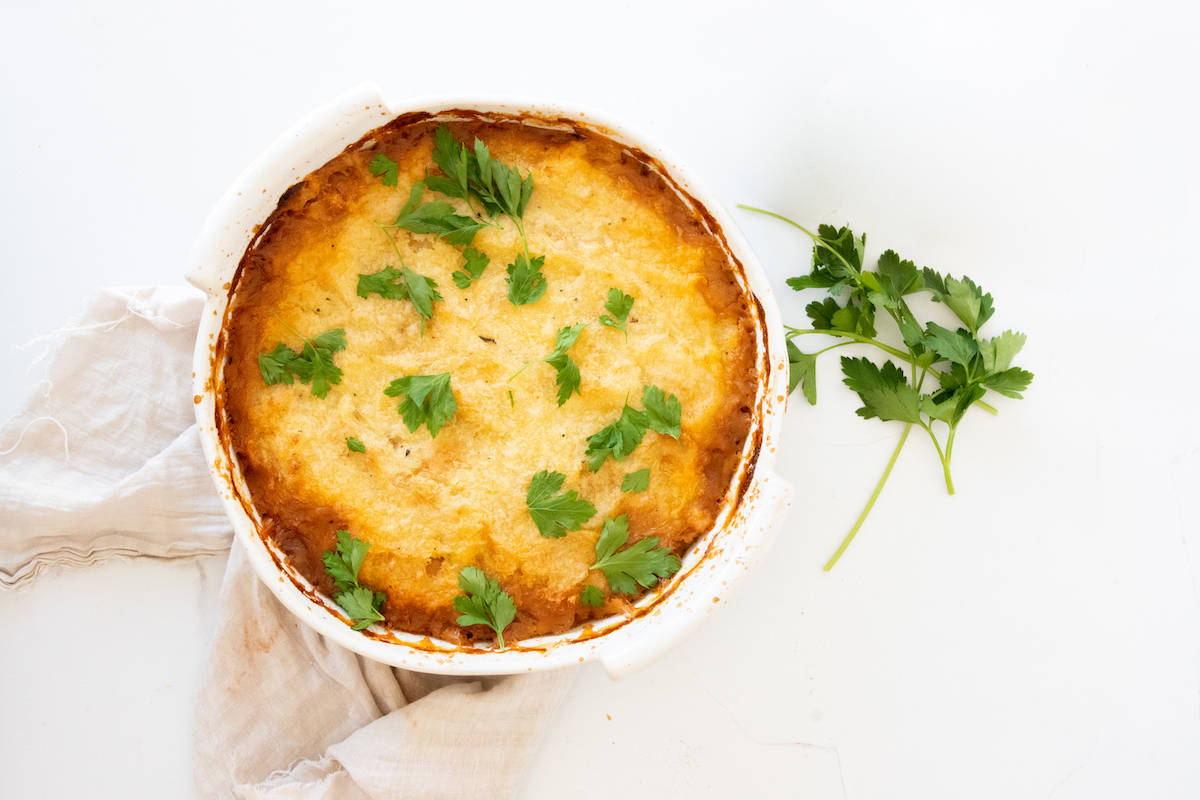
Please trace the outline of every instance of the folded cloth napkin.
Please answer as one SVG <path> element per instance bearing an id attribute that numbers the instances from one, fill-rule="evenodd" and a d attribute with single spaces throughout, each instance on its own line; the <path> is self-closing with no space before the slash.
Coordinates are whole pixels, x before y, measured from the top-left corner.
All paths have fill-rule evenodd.
<path id="1" fill-rule="evenodd" d="M 254 576 L 244 552 L 234 540 L 203 457 L 191 402 L 191 356 L 203 303 L 202 294 L 179 286 L 103 290 L 90 297 L 82 317 L 48 337 L 46 377 L 17 414 L 0 428 L 0 587 L 20 588 L 48 570 L 82 567 L 116 557 L 170 559 L 231 552 L 221 592 L 218 624 L 207 673 L 197 700 L 194 735 L 195 775 L 198 797 L 349 800 L 405 798 L 503 798 L 515 796 L 522 773 L 545 728 L 573 681 L 576 669 L 489 679 L 454 679 L 402 671 L 359 657 L 299 624 Z"/>

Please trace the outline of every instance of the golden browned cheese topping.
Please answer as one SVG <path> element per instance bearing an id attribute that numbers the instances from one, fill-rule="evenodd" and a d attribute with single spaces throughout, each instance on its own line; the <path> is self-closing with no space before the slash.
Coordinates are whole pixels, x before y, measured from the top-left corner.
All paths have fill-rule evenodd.
<path id="1" fill-rule="evenodd" d="M 403 116 L 367 136 L 285 193 L 241 262 L 226 323 L 223 424 L 265 528 L 299 571 L 323 592 L 334 591 L 320 558 L 342 528 L 371 545 L 359 580 L 384 594 L 386 625 L 463 644 L 494 636 L 485 626 L 457 627 L 458 572 L 475 565 L 512 595 L 518 610 L 506 640 L 566 631 L 583 620 L 619 612 L 631 597 L 610 593 L 594 551 L 604 519 L 627 515 L 631 543 L 651 535 L 678 555 L 713 525 L 723 502 L 729 502 L 757 397 L 755 302 L 739 285 L 739 267 L 704 221 L 644 157 L 590 130 L 527 124 L 520 119 L 462 116 L 446 125 L 459 142 L 484 141 L 493 157 L 533 177 L 535 187 L 523 218 L 530 254 L 543 256 L 547 292 L 533 304 L 515 306 L 508 298 L 506 267 L 523 251 L 515 225 L 502 215 L 471 243 L 491 259 L 483 275 L 465 290 L 457 287 L 451 274 L 464 268 L 463 249 L 431 235 L 390 228 L 396 247 L 376 222 L 394 222 L 415 181 L 439 173 L 431 155 L 438 122 L 420 114 Z M 629 458 L 589 471 L 586 440 L 618 417 L 625 403 L 640 409 L 643 386 L 658 386 L 683 404 L 680 439 L 650 431 Z M 348 346 L 332 358 L 344 375 L 322 400 L 304 383 L 265 385 L 257 357 L 282 342 L 299 353 L 308 337 L 343 327 Z M 398 377 L 449 373 L 458 411 L 434 438 L 424 425 L 411 433 L 385 389 Z M 544 469 L 566 475 L 562 490 L 575 490 L 598 510 L 581 528 L 556 539 L 541 537 L 525 502 L 532 476 Z M 411 302 L 357 294 L 359 276 L 402 264 L 435 282 L 441 296 L 425 326 Z M 535 361 L 551 353 L 560 327 L 587 323 L 568 353 L 580 369 L 580 393 L 558 405 L 555 368 Z M 599 323 L 611 287 L 635 298 L 625 332 Z M 381 152 L 399 165 L 397 187 L 386 186 L 367 166 Z M 621 492 L 625 474 L 650 468 L 648 491 Z M 582 605 L 579 593 L 590 583 L 606 593 L 602 608 Z M 347 436 L 363 441 L 365 454 L 349 450 Z M 461 214 L 470 213 L 464 200 L 450 199 Z M 427 191 L 425 201 L 447 198 Z"/>

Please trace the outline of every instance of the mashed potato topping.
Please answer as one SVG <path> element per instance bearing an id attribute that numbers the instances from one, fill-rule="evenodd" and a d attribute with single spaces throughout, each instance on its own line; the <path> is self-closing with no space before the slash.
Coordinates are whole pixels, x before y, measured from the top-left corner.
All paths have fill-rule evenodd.
<path id="1" fill-rule="evenodd" d="M 441 297 L 425 324 L 411 302 L 357 295 L 359 276 L 401 265 L 395 248 L 377 223 L 394 221 L 415 182 L 439 172 L 431 156 L 438 122 L 424 114 L 405 115 L 378 129 L 287 191 L 241 260 L 224 331 L 223 431 L 235 452 L 264 526 L 300 572 L 324 592 L 333 588 L 320 560 L 340 529 L 372 544 L 360 575 L 363 584 L 387 594 L 383 610 L 387 626 L 465 644 L 493 636 L 485 626 L 458 627 L 454 603 L 461 569 L 475 565 L 513 596 L 518 615 L 504 636 L 510 640 L 567 630 L 581 621 L 621 611 L 629 597 L 612 593 L 595 565 L 595 545 L 605 519 L 627 514 L 631 543 L 651 535 L 678 555 L 707 530 L 731 495 L 757 394 L 756 346 L 757 307 L 720 237 L 647 157 L 593 131 L 563 122 L 461 113 L 445 124 L 459 142 L 484 141 L 494 157 L 533 177 L 534 188 L 523 218 L 530 253 L 545 256 L 546 294 L 534 303 L 517 307 L 507 298 L 506 269 L 523 249 L 515 226 L 504 218 L 477 233 L 472 246 L 488 255 L 491 264 L 466 290 L 450 277 L 464 265 L 463 249 L 433 235 L 391 230 L 404 265 L 435 282 Z M 680 439 L 650 431 L 629 458 L 589 471 L 586 439 L 619 416 L 626 402 L 638 408 L 644 385 L 658 386 L 683 404 Z M 332 358 L 344 375 L 322 400 L 306 384 L 265 384 L 256 359 L 282 342 L 299 352 L 304 337 L 344 328 L 347 347 Z M 555 471 L 598 511 L 582 528 L 555 539 L 541 537 L 525 503 L 531 477 L 541 470 Z M 448 373 L 457 404 L 455 416 L 432 438 L 425 426 L 410 432 L 385 388 L 398 377 Z M 553 351 L 557 329 L 587 323 L 569 352 L 580 371 L 580 392 L 558 405 L 555 368 L 536 361 Z M 611 287 L 635 298 L 624 332 L 599 323 Z M 379 152 L 398 164 L 397 186 L 386 186 L 368 167 Z M 640 493 L 620 491 L 625 474 L 649 467 L 649 489 Z M 599 609 L 580 603 L 580 591 L 590 584 L 606 593 Z M 347 437 L 363 441 L 365 454 L 349 450 Z M 466 201 L 451 200 L 463 214 Z"/>

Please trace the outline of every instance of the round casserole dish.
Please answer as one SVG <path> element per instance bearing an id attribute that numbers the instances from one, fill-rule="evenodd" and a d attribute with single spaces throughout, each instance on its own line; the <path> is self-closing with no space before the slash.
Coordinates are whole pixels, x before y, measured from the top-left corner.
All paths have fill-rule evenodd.
<path id="1" fill-rule="evenodd" d="M 210 217 L 192 252 L 187 279 L 207 294 L 208 302 L 199 333 L 195 358 L 195 398 L 202 439 L 225 507 L 256 571 L 288 609 L 320 633 L 365 656 L 403 668 L 449 674 L 505 674 L 553 667 L 597 658 L 613 678 L 628 674 L 662 653 L 710 613 L 764 549 L 790 498 L 791 488 L 771 471 L 787 393 L 787 364 L 782 329 L 769 287 L 744 238 L 720 203 L 703 191 L 689 172 L 643 136 L 599 114 L 554 103 L 455 97 L 420 100 L 398 106 L 387 103 L 373 86 L 363 86 L 317 111 L 279 139 L 229 189 Z M 397 631 L 356 632 L 346 625 L 333 603 L 293 569 L 263 528 L 228 442 L 221 434 L 219 393 L 222 379 L 222 332 L 237 267 L 248 244 L 286 190 L 371 130 L 405 112 L 448 113 L 456 109 L 478 113 L 523 114 L 582 125 L 647 155 L 686 201 L 697 206 L 743 271 L 745 290 L 755 298 L 759 311 L 756 334 L 759 388 L 744 452 L 716 524 L 688 550 L 680 571 L 638 601 L 631 614 L 608 617 L 557 635 L 526 639 L 502 651 L 465 647 Z"/>

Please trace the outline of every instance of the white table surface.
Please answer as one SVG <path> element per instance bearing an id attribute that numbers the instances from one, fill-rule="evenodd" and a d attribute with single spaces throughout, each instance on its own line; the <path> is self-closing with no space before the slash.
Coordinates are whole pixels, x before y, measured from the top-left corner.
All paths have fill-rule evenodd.
<path id="1" fill-rule="evenodd" d="M 820 405 L 792 401 L 778 467 L 798 496 L 770 557 L 725 608 L 678 650 L 628 681 L 612 684 L 595 665 L 585 666 L 528 773 L 520 798 L 652 796 L 667 798 L 1194 798 L 1200 795 L 1200 615 L 1196 583 L 1200 454 L 1194 336 L 1200 267 L 1200 20 L 1194 3 L 1009 2 L 981 12 L 950 2 L 604 4 L 524 3 L 150 4 L 5 4 L 0 67 L 0 266 L 0 419 L 18 409 L 39 347 L 17 347 L 67 321 L 94 287 L 179 282 L 190 244 L 221 192 L 264 147 L 301 116 L 358 83 L 372 80 L 392 99 L 446 92 L 509 93 L 594 105 L 644 130 L 688 162 L 719 197 L 867 232 L 871 257 L 888 248 L 939 271 L 972 276 L 997 298 L 991 334 L 1014 327 L 1030 337 L 1017 363 L 1037 374 L 1024 402 L 997 398 L 998 418 L 972 411 L 957 437 L 954 497 L 947 497 L 932 447 L 914 434 L 869 521 L 833 572 L 820 571 L 870 493 L 899 435 L 899 425 L 859 420 L 831 357 L 819 363 Z M 0 798 L 191 798 L 190 715 L 211 633 L 223 559 L 181 563 L 121 563 L 43 578 L 28 592 L 0 595 Z M 806 267 L 809 246 L 783 224 L 737 212 L 780 297 L 785 322 L 807 326 L 802 298 L 783 284 Z"/>

